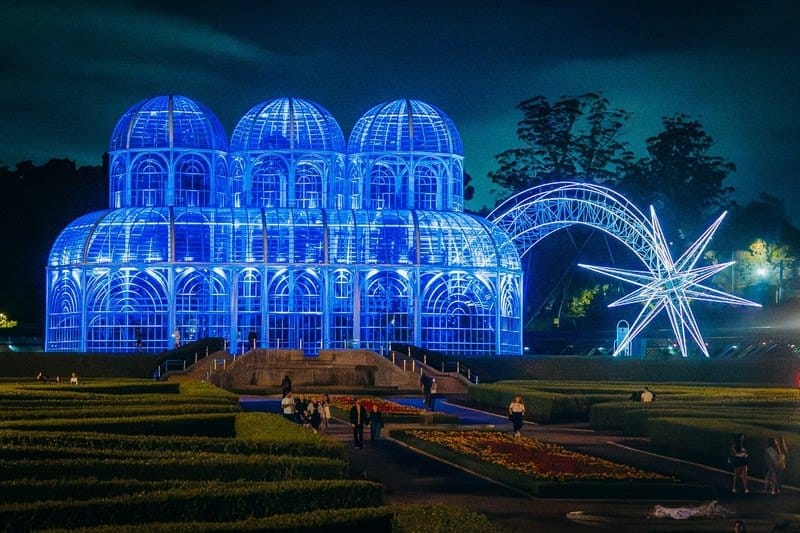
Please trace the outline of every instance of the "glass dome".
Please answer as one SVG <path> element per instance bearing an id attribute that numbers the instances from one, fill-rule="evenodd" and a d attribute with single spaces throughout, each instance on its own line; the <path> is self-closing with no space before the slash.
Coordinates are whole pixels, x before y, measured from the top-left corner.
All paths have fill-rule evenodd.
<path id="1" fill-rule="evenodd" d="M 231 179 L 234 207 L 297 207 L 316 208 L 342 204 L 347 187 L 344 181 L 346 143 L 340 126 L 328 111 L 318 104 L 298 98 L 277 98 L 255 105 L 240 119 L 234 130 L 230 143 Z"/>
<path id="2" fill-rule="evenodd" d="M 356 123 L 349 137 L 348 146 L 350 153 L 379 151 L 425 152 L 464 155 L 463 144 L 455 125 L 445 113 L 434 106 L 418 100 L 406 99 L 399 99 L 375 106 L 365 113 Z"/>
<path id="3" fill-rule="evenodd" d="M 109 166 L 110 170 L 109 203 L 110 208 L 176 206 L 203 206 L 226 205 L 230 194 L 227 157 L 227 137 L 218 119 L 208 108 L 185 96 L 167 95 L 144 100 L 131 107 L 121 118 L 114 129 L 109 145 Z"/>
<path id="4" fill-rule="evenodd" d="M 452 121 L 438 108 L 419 100 L 401 99 L 374 106 L 358 120 L 352 131 L 348 143 L 349 180 L 352 195 L 364 209 L 418 209 L 440 211 L 463 211 L 463 143 Z"/>
<path id="5" fill-rule="evenodd" d="M 273 99 L 253 106 L 238 122 L 231 137 L 230 152 L 274 150 L 295 150 L 328 151 L 344 153 L 346 149 L 343 133 L 338 123 L 328 111 L 320 105 L 303 99 L 289 97 Z"/>
<path id="6" fill-rule="evenodd" d="M 179 95 L 165 95 L 142 100 L 130 108 L 118 121 L 113 131 L 109 144 L 109 151 L 139 149 L 159 149 L 176 147 L 190 149 L 227 150 L 228 144 L 227 136 L 219 120 L 212 111 L 205 106 L 187 97 Z"/>

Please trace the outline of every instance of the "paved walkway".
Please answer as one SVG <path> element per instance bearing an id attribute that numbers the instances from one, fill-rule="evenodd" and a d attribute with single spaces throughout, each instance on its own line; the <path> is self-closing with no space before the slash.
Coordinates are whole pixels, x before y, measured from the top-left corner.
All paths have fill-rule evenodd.
<path id="1" fill-rule="evenodd" d="M 351 467 L 351 475 L 381 482 L 391 503 L 445 503 L 477 511 L 488 516 L 501 532 L 544 531 L 548 532 L 591 531 L 600 528 L 622 531 L 731 531 L 733 518 L 702 520 L 646 519 L 658 504 L 668 507 L 695 507 L 709 502 L 688 501 L 543 499 L 531 497 L 415 451 L 392 439 L 384 439 L 378 445 L 356 450 L 351 446 L 352 434 L 349 424 L 335 418 L 325 436 L 347 443 Z M 526 423 L 522 433 L 528 436 L 561 444 L 571 449 L 649 470 L 674 475 L 683 480 L 700 482 L 714 487 L 717 493 L 717 501 L 735 517 L 745 520 L 749 532 L 768 532 L 790 512 L 800 513 L 800 491 L 793 487 L 787 487 L 784 494 L 777 496 L 762 494 L 762 482 L 752 480 L 750 496 L 730 494 L 731 476 L 729 472 L 647 452 L 647 439 L 632 439 L 614 433 L 593 431 L 584 425 L 539 425 Z M 510 429 L 506 417 L 467 408 L 439 400 L 436 410 L 459 415 L 464 425 Z M 421 398 L 394 398 L 399 402 L 421 407 Z M 277 412 L 277 399 L 260 404 L 269 411 Z M 795 515 L 796 523 L 800 523 L 800 516 Z"/>

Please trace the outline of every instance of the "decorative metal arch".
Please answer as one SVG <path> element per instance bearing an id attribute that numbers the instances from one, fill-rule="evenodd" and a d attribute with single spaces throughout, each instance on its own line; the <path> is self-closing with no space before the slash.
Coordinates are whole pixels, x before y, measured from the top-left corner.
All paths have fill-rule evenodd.
<path id="1" fill-rule="evenodd" d="M 554 232 L 574 224 L 582 224 L 602 230 L 623 243 L 650 269 L 656 268 L 657 260 L 652 244 L 654 239 L 649 222 L 643 213 L 623 196 L 610 189 L 592 184 L 568 182 L 554 182 L 531 188 L 508 198 L 488 215 L 488 220 L 504 229 L 509 235 L 521 258 L 542 239 Z"/>
<path id="2" fill-rule="evenodd" d="M 521 258 L 543 238 L 553 232 L 573 224 L 583 224 L 603 231 L 626 245 L 645 265 L 646 271 L 627 270 L 587 265 L 578 266 L 636 285 L 638 289 L 608 305 L 612 307 L 634 303 L 643 303 L 642 310 L 616 347 L 614 354 L 627 353 L 631 342 L 652 320 L 663 309 L 667 314 L 683 357 L 687 356 L 687 331 L 707 358 L 708 351 L 690 307 L 691 299 L 760 307 L 759 304 L 728 294 L 700 283 L 734 263 L 732 262 L 700 267 L 695 266 L 724 217 L 725 212 L 676 260 L 674 261 L 654 210 L 651 205 L 649 221 L 637 208 L 621 195 L 607 188 L 591 184 L 567 182 L 556 182 L 529 189 L 509 198 L 489 214 L 488 219 L 504 229 L 509 235 Z"/>

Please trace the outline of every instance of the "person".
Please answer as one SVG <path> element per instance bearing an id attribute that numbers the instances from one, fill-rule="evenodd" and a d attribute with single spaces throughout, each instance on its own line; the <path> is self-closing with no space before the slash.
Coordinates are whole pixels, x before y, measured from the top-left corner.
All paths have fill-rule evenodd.
<path id="1" fill-rule="evenodd" d="M 431 379 L 430 391 L 429 410 L 434 412 L 435 408 L 435 404 L 438 387 L 435 377 Z"/>
<path id="2" fill-rule="evenodd" d="M 294 422 L 296 421 L 295 412 L 295 402 L 292 397 L 291 393 L 287 393 L 281 400 L 281 407 L 283 416 L 288 420 Z"/>
<path id="3" fill-rule="evenodd" d="M 327 430 L 328 428 L 331 417 L 331 412 L 330 407 L 331 401 L 329 395 L 325 394 L 322 401 L 320 405 L 323 424 L 323 430 Z"/>
<path id="4" fill-rule="evenodd" d="M 736 533 L 746 533 L 746 528 L 744 523 L 743 520 L 738 519 L 734 521 L 733 526 L 733 532 Z"/>
<path id="5" fill-rule="evenodd" d="M 73 371 L 69 380 L 70 384 L 77 385 L 78 383 L 78 377 L 77 372 Z"/>
<path id="6" fill-rule="evenodd" d="M 640 401 L 644 403 L 648 403 L 653 401 L 655 399 L 655 395 L 648 387 L 644 387 L 644 388 L 640 394 Z"/>
<path id="7" fill-rule="evenodd" d="M 315 433 L 318 433 L 320 430 L 322 419 L 321 409 L 320 402 L 315 399 L 309 404 L 310 416 L 310 424 Z"/>
<path id="8" fill-rule="evenodd" d="M 288 394 L 292 392 L 292 383 L 288 375 L 285 375 L 281 383 L 282 397 L 286 397 Z"/>
<path id="9" fill-rule="evenodd" d="M 425 410 L 430 410 L 431 400 L 431 388 L 432 382 L 431 378 L 426 375 L 422 374 L 420 378 L 420 383 L 422 387 L 423 393 L 423 401 Z"/>
<path id="10" fill-rule="evenodd" d="M 46 373 L 44 371 L 40 371 L 36 377 L 36 381 L 39 382 L 47 383 L 48 377 Z"/>
<path id="11" fill-rule="evenodd" d="M 248 334 L 248 345 L 249 349 L 255 349 L 257 345 L 257 342 L 258 336 L 255 329 L 251 329 Z"/>
<path id="12" fill-rule="evenodd" d="M 180 341 L 181 337 L 180 332 L 178 328 L 176 328 L 173 333 L 172 336 L 174 340 L 174 346 L 176 349 L 180 347 Z"/>
<path id="13" fill-rule="evenodd" d="M 384 426 L 384 420 L 377 404 L 373 404 L 371 413 L 369 414 L 368 423 L 370 427 L 370 443 L 372 447 L 376 446 L 380 440 L 381 432 Z"/>
<path id="14" fill-rule="evenodd" d="M 56 384 L 60 384 L 61 382 L 61 380 L 60 376 L 56 376 L 55 381 Z"/>
<path id="15" fill-rule="evenodd" d="M 748 452 L 744 445 L 744 433 L 738 433 L 735 437 L 731 447 L 728 460 L 733 468 L 733 480 L 732 493 L 737 493 L 737 481 L 740 480 L 745 494 L 750 494 L 747 485 L 748 466 L 750 461 Z"/>
<path id="16" fill-rule="evenodd" d="M 136 348 L 137 352 L 141 351 L 142 345 L 142 334 L 141 329 L 137 327 L 135 330 L 135 338 Z"/>
<path id="17" fill-rule="evenodd" d="M 780 494 L 782 473 L 785 468 L 786 462 L 786 449 L 785 442 L 782 436 L 778 438 L 772 437 L 768 437 L 768 445 L 765 454 L 765 462 L 767 469 L 765 484 L 765 491 L 773 495 Z"/>
<path id="18" fill-rule="evenodd" d="M 525 412 L 525 407 L 523 402 L 521 396 L 515 396 L 513 401 L 509 404 L 509 418 L 512 422 L 515 437 L 521 436 L 521 429 L 523 425 L 523 419 Z"/>
<path id="19" fill-rule="evenodd" d="M 309 429 L 311 429 L 310 415 L 308 410 L 303 410 L 300 414 L 298 418 L 298 423 L 299 423 L 303 426 Z"/>
<path id="20" fill-rule="evenodd" d="M 366 410 L 362 405 L 360 400 L 357 398 L 354 404 L 350 411 L 350 421 L 353 431 L 354 449 L 363 449 L 363 429 L 364 425 L 367 421 L 368 415 Z"/>

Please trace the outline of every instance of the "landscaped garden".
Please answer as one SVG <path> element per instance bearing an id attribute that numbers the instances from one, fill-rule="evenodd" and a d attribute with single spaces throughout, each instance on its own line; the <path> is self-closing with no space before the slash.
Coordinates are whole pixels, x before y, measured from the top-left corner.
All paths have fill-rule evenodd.
<path id="1" fill-rule="evenodd" d="M 790 450 L 800 447 L 800 391 L 794 388 L 764 387 L 740 385 L 673 384 L 663 383 L 651 387 L 656 393 L 656 400 L 650 403 L 630 401 L 631 394 L 641 389 L 644 384 L 624 382 L 546 381 L 516 380 L 477 386 L 470 389 L 470 400 L 484 407 L 502 412 L 516 394 L 522 394 L 526 405 L 526 418 L 535 422 L 588 421 L 594 429 L 620 431 L 633 437 L 649 437 L 651 449 L 675 456 L 727 469 L 726 459 L 734 434 L 744 433 L 752 458 L 751 471 L 759 473 L 767 471 L 763 461 L 763 453 L 768 437 L 780 434 L 784 436 Z M 784 478 L 788 482 L 800 482 L 800 457 L 790 453 Z"/>
<path id="2" fill-rule="evenodd" d="M 274 414 L 240 412 L 236 396 L 203 383 L 99 380 L 74 384 L 0 383 L 0 531 L 89 528 L 93 531 L 353 531 L 416 531 L 423 517 L 428 531 L 491 531 L 491 526 L 484 516 L 444 506 L 387 506 L 381 484 L 348 478 L 348 464 L 343 445 L 323 438 Z"/>

